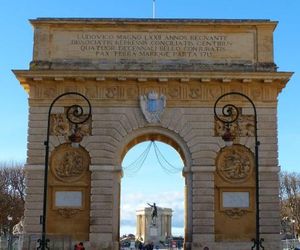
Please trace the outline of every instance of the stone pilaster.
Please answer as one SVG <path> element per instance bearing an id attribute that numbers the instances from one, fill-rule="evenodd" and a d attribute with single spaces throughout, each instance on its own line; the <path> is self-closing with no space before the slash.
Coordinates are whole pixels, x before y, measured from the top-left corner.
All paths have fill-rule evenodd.
<path id="1" fill-rule="evenodd" d="M 280 230 L 280 216 L 279 209 L 280 211 L 279 202 L 279 179 L 278 175 L 279 167 L 260 167 L 259 177 L 260 193 L 259 199 L 260 205 L 260 237 L 265 239 L 263 246 L 264 245 L 266 249 L 273 249 L 277 250 L 281 249 L 280 244 L 281 237 L 278 233 Z"/>
<path id="2" fill-rule="evenodd" d="M 30 250 L 30 244 L 29 239 L 30 235 L 40 235 L 42 230 L 42 226 L 40 223 L 40 216 L 42 216 L 43 200 L 44 175 L 44 170 L 45 166 L 41 165 L 25 165 L 26 181 L 26 190 L 24 218 L 24 233 L 22 245 L 22 250 Z"/>
<path id="3" fill-rule="evenodd" d="M 193 214 L 193 200 L 192 183 L 193 181 L 192 176 L 192 172 L 184 172 L 185 180 L 185 220 L 184 244 L 184 248 L 187 250 L 191 249 L 192 245 L 193 237 L 193 231 L 192 227 L 193 219 L 192 212 Z"/>
<path id="4" fill-rule="evenodd" d="M 192 182 L 193 198 L 192 196 L 193 204 L 193 210 L 192 214 L 193 218 L 193 243 L 192 248 L 195 249 L 202 248 L 206 246 L 211 249 L 214 241 L 214 170 L 215 168 L 211 166 L 201 166 L 193 168 L 198 170 L 197 172 L 193 172 L 192 177 L 193 184 Z"/>
<path id="5" fill-rule="evenodd" d="M 42 216 L 43 202 L 44 175 L 44 170 L 45 166 L 41 165 L 25 165 L 26 179 L 26 186 L 25 209 L 25 213 L 24 230 L 25 234 L 37 234 L 41 233 L 42 228 L 40 222 L 40 216 Z"/>
<path id="6" fill-rule="evenodd" d="M 119 167 L 109 166 L 99 166 L 93 165 L 90 166 L 91 176 L 91 204 L 90 219 L 91 223 L 90 228 L 90 235 L 91 249 L 103 249 L 101 248 L 118 249 L 119 247 L 119 210 L 120 190 L 119 186 L 120 182 L 120 171 L 116 171 Z"/>

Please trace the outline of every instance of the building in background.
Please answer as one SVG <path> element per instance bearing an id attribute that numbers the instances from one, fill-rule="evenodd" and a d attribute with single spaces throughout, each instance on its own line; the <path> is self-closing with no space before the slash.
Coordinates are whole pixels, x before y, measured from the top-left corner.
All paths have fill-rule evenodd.
<path id="1" fill-rule="evenodd" d="M 151 212 L 151 208 L 147 207 L 146 208 L 140 209 L 136 211 L 137 220 L 136 227 L 136 239 L 138 239 L 145 243 L 152 242 L 157 245 L 160 241 L 164 242 L 172 236 L 172 208 L 165 208 L 157 207 L 157 216 L 155 225 L 152 223 Z"/>

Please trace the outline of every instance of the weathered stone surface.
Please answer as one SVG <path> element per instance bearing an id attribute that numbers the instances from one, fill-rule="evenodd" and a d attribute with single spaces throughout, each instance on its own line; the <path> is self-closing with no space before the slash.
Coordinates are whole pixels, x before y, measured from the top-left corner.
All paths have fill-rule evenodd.
<path id="1" fill-rule="evenodd" d="M 93 202 L 91 205 L 91 209 L 98 210 L 107 210 L 112 209 L 112 203 L 110 202 L 111 203 L 97 202 Z"/>
<path id="2" fill-rule="evenodd" d="M 112 202 L 113 200 L 113 199 L 112 195 L 91 195 L 91 201 L 94 202 Z"/>
<path id="3" fill-rule="evenodd" d="M 86 218 L 79 214 L 77 219 L 85 218 L 80 223 L 85 226 L 87 245 L 91 249 L 119 249 L 119 240 L 121 164 L 124 156 L 129 149 L 142 141 L 157 140 L 167 143 L 175 148 L 184 160 L 184 175 L 186 179 L 186 244 L 195 249 L 202 249 L 206 246 L 214 250 L 249 250 L 253 243 L 244 240 L 244 235 L 238 235 L 232 240 L 227 233 L 241 222 L 247 229 L 244 233 L 237 230 L 237 234 L 254 235 L 255 195 L 254 172 L 242 181 L 232 182 L 232 169 L 238 167 L 248 167 L 236 161 L 223 169 L 229 172 L 227 180 L 218 174 L 217 158 L 225 145 L 220 132 L 215 133 L 214 104 L 218 97 L 231 91 L 238 91 L 247 95 L 254 103 L 257 109 L 259 152 L 259 190 L 261 234 L 266 238 L 265 249 L 279 249 L 278 225 L 279 211 L 278 195 L 277 96 L 292 75 L 287 72 L 277 72 L 273 57 L 273 30 L 277 23 L 267 20 L 227 20 L 93 19 L 37 19 L 31 21 L 35 29 L 34 55 L 29 70 L 14 71 L 21 83 L 29 93 L 29 115 L 26 204 L 25 215 L 25 229 L 27 233 L 40 232 L 39 217 L 42 212 L 45 152 L 44 143 L 46 137 L 49 106 L 58 95 L 70 91 L 77 91 L 91 100 L 92 108 L 91 128 L 81 141 L 81 149 L 86 151 L 89 161 L 83 179 L 73 185 L 61 180 L 51 179 L 51 196 L 63 186 L 64 192 L 72 190 L 86 194 L 81 212 L 72 209 L 63 213 L 71 216 L 85 212 Z M 148 123 L 138 101 L 140 96 L 147 95 L 151 90 L 166 97 L 166 107 L 156 123 Z M 233 220 L 226 217 L 226 225 L 219 218 L 226 215 L 222 202 L 222 192 L 249 192 L 251 206 L 239 214 L 235 208 L 228 209 L 238 217 Z M 243 128 L 233 142 L 254 151 L 253 128 Z M 229 96 L 226 101 L 233 103 L 241 110 L 244 117 L 253 117 L 253 109 L 248 101 Z M 50 136 L 50 159 L 61 145 L 70 145 L 68 135 Z M 59 118 L 76 98 L 63 98 L 52 108 L 52 115 Z M 57 210 L 50 199 L 49 215 L 51 220 Z M 60 217 L 65 226 L 69 225 L 67 220 Z M 224 229 L 220 238 L 219 228 Z M 89 225 L 83 224 L 90 220 Z M 50 232 L 55 233 L 55 228 Z"/>
<path id="4" fill-rule="evenodd" d="M 112 234 L 110 233 L 90 233 L 90 235 L 91 241 L 98 242 L 110 242 L 112 239 Z"/>
<path id="5" fill-rule="evenodd" d="M 193 213 L 193 217 L 194 219 L 199 218 L 214 218 L 214 212 L 212 211 L 204 211 L 194 210 Z"/>
<path id="6" fill-rule="evenodd" d="M 210 195 L 214 195 L 214 189 L 212 188 L 194 188 L 193 191 L 193 196 L 201 196 Z"/>
<path id="7" fill-rule="evenodd" d="M 112 218 L 112 211 L 110 210 L 91 210 L 90 212 L 90 216 L 92 217 L 107 218 Z"/>

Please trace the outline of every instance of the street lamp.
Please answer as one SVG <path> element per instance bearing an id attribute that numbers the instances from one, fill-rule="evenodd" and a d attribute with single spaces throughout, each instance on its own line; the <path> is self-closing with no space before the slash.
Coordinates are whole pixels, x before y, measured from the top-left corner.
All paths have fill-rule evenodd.
<path id="1" fill-rule="evenodd" d="M 291 219 L 292 227 L 292 236 L 294 240 L 295 238 L 295 221 L 296 223 L 295 219 Z"/>
<path id="2" fill-rule="evenodd" d="M 54 105 L 60 98 L 71 95 L 75 95 L 78 96 L 86 101 L 88 105 L 88 113 L 89 114 L 85 115 L 82 106 L 75 104 L 68 107 L 66 111 L 66 116 L 68 121 L 75 126 L 72 134 L 68 138 L 70 142 L 72 147 L 78 148 L 80 143 L 82 139 L 82 136 L 78 127 L 78 125 L 85 123 L 89 119 L 91 115 L 91 105 L 88 99 L 83 95 L 79 93 L 75 92 L 66 92 L 56 97 L 52 102 L 49 108 L 48 115 L 47 126 L 47 130 L 46 141 L 44 141 L 45 149 L 45 164 L 44 181 L 43 204 L 43 215 L 41 216 L 42 230 L 42 238 L 38 240 L 39 246 L 36 248 L 42 250 L 49 249 L 48 244 L 50 240 L 46 238 L 46 226 L 47 204 L 47 198 L 48 176 L 48 171 L 49 149 L 50 125 L 50 119 L 52 108 Z"/>
<path id="3" fill-rule="evenodd" d="M 12 239 L 13 241 L 12 235 L 12 231 L 11 229 L 13 217 L 9 215 L 8 214 L 7 219 L 9 223 L 8 228 L 8 250 L 11 250 L 12 248 Z"/>
<path id="4" fill-rule="evenodd" d="M 262 238 L 260 238 L 260 224 L 259 220 L 260 216 L 259 205 L 259 170 L 258 151 L 258 147 L 260 144 L 258 140 L 257 133 L 257 115 L 256 108 L 253 102 L 249 97 L 242 93 L 238 92 L 230 92 L 222 95 L 217 99 L 214 105 L 214 113 L 215 117 L 225 125 L 225 132 L 222 138 L 224 141 L 226 146 L 229 146 L 233 144 L 234 137 L 230 130 L 230 125 L 238 120 L 239 116 L 240 116 L 240 112 L 239 108 L 234 105 L 230 103 L 223 106 L 222 111 L 222 116 L 217 114 L 217 104 L 224 98 L 230 96 L 238 96 L 242 97 L 248 101 L 252 106 L 254 114 L 254 127 L 255 149 L 255 169 L 256 197 L 255 195 L 256 201 L 256 230 L 255 239 L 252 239 L 253 243 L 252 249 L 256 248 L 256 250 L 263 249 L 262 242 L 265 240 Z"/>

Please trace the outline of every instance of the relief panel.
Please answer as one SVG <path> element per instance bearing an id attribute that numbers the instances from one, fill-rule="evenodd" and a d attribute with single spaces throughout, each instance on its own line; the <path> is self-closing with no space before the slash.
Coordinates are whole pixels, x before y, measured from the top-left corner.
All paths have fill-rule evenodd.
<path id="1" fill-rule="evenodd" d="M 54 149 L 50 157 L 50 169 L 48 178 L 49 182 L 48 189 L 47 228 L 47 232 L 51 234 L 70 235 L 75 240 L 85 241 L 89 239 L 90 189 L 90 173 L 89 169 L 90 161 L 90 157 L 87 151 L 81 147 L 77 148 L 73 148 L 70 143 L 62 144 Z M 74 225 L 76 225 L 76 230 L 74 230 Z"/>
<path id="2" fill-rule="evenodd" d="M 216 241 L 239 241 L 243 240 L 251 242 L 251 240 L 255 235 L 255 211 L 254 207 L 255 197 L 255 168 L 254 155 L 249 149 L 242 145 L 236 144 L 232 146 L 222 148 L 218 154 L 216 160 L 215 185 L 215 237 Z"/>

